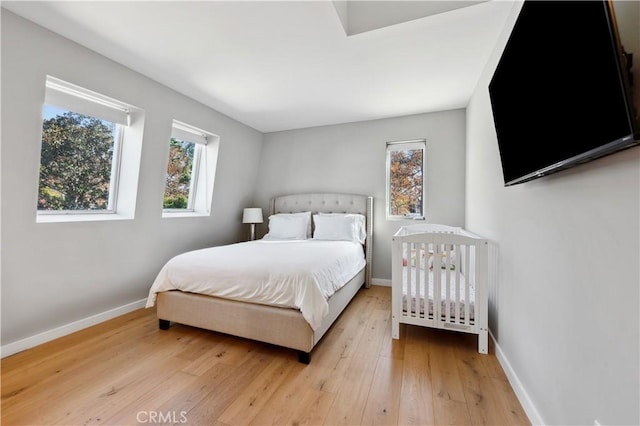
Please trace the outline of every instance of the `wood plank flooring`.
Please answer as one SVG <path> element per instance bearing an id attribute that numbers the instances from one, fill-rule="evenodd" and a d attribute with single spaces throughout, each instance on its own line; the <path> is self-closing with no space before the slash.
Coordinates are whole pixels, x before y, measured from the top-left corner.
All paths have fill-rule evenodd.
<path id="1" fill-rule="evenodd" d="M 310 365 L 298 364 L 296 351 L 177 324 L 166 331 L 159 330 L 154 309 L 142 309 L 6 358 L 1 361 L 1 419 L 3 425 L 117 425 L 151 424 L 223 425 L 322 425 L 419 425 L 470 424 L 499 425 L 530 424 L 493 353 L 492 345 L 488 355 L 477 354 L 477 336 L 403 325 L 399 341 L 391 338 L 390 312 L 391 288 L 375 286 L 360 292 L 314 350 Z"/>

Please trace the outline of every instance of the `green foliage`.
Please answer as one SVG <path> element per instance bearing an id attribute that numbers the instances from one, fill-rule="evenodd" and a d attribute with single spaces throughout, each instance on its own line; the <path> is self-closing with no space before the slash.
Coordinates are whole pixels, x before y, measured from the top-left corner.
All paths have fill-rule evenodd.
<path id="1" fill-rule="evenodd" d="M 43 121 L 43 128 L 40 169 L 38 203 L 38 210 L 84 210 L 107 209 L 108 205 L 114 143 L 115 125 L 92 117 L 72 112 L 68 112 Z"/>
<path id="2" fill-rule="evenodd" d="M 185 209 L 188 207 L 189 193 L 190 189 L 195 151 L 195 144 L 191 142 L 178 140 L 171 137 L 170 144 L 169 160 L 167 171 L 163 208 L 180 209 Z"/>
<path id="3" fill-rule="evenodd" d="M 176 194 L 178 195 L 165 196 L 163 204 L 163 208 L 172 209 L 186 209 L 188 206 L 188 198 L 180 194 Z"/>

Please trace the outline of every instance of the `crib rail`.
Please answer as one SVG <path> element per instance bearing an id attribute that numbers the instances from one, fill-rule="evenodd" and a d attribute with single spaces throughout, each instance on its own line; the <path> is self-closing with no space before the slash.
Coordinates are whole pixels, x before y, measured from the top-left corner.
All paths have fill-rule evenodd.
<path id="1" fill-rule="evenodd" d="M 399 338 L 399 324 L 403 323 L 487 335 L 487 256 L 488 244 L 487 240 L 458 228 L 454 228 L 438 225 L 430 233 L 423 225 L 412 229 L 402 229 L 393 237 L 392 274 L 392 334 L 394 338 Z M 486 353 L 486 343 L 479 346 L 480 351 Z"/>

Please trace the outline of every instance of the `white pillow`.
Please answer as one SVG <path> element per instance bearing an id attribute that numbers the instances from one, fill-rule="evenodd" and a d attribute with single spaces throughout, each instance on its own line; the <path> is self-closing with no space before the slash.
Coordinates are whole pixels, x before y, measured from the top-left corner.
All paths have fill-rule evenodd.
<path id="1" fill-rule="evenodd" d="M 307 238 L 311 238 L 312 236 L 312 223 L 311 218 L 312 214 L 310 210 L 305 212 L 293 213 L 279 213 L 275 214 L 275 216 L 284 217 L 290 216 L 297 217 L 304 217 L 306 221 L 307 225 L 306 239 Z"/>
<path id="2" fill-rule="evenodd" d="M 306 217 L 302 215 L 278 214 L 269 216 L 269 232 L 262 238 L 266 240 L 302 240 L 307 239 L 307 235 L 308 221 Z"/>
<path id="3" fill-rule="evenodd" d="M 315 229 L 313 238 L 317 240 L 352 241 L 364 244 L 366 238 L 365 217 L 359 214 L 318 214 L 313 216 L 315 225 Z"/>
<path id="4" fill-rule="evenodd" d="M 354 220 L 356 228 L 356 236 L 358 236 L 354 239 L 363 244 L 364 244 L 366 237 L 367 233 L 366 226 L 366 219 L 365 215 L 353 213 L 319 213 L 319 215 L 326 216 L 341 216 L 351 218 Z"/>

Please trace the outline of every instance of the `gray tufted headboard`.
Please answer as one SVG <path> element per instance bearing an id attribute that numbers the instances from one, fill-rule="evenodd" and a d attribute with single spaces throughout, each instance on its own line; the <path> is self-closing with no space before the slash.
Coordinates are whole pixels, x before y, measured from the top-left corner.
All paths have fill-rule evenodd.
<path id="1" fill-rule="evenodd" d="M 271 199 L 270 214 L 283 213 L 295 213 L 309 211 L 313 213 L 357 213 L 365 215 L 366 219 L 366 227 L 365 254 L 366 259 L 365 276 L 365 287 L 370 288 L 372 279 L 373 219 L 373 197 L 364 195 L 350 194 L 322 193 L 312 193 L 308 194 L 299 194 L 280 196 Z"/>

